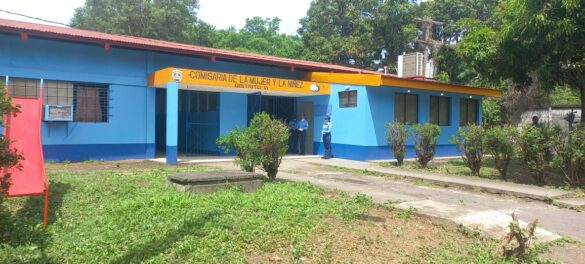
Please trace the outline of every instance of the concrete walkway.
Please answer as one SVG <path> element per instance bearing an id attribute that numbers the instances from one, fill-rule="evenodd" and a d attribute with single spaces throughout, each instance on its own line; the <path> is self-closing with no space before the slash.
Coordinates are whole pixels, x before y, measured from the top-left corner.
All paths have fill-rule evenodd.
<path id="1" fill-rule="evenodd" d="M 454 186 L 493 193 L 510 195 L 521 198 L 529 198 L 544 201 L 565 198 L 574 194 L 567 191 L 530 185 L 519 184 L 508 182 L 470 177 L 452 176 L 443 174 L 439 174 L 427 172 L 411 171 L 401 169 L 381 167 L 375 163 L 341 159 L 305 159 L 304 161 L 327 166 L 343 167 L 349 169 L 364 170 L 415 179 L 437 184 L 444 185 Z"/>
<path id="2" fill-rule="evenodd" d="M 308 182 L 327 189 L 337 189 L 345 191 L 351 194 L 362 193 L 372 197 L 377 203 L 385 203 L 390 202 L 396 207 L 403 209 L 415 209 L 416 213 L 439 218 L 457 223 L 470 228 L 478 228 L 486 234 L 495 238 L 499 238 L 505 234 L 513 212 L 517 215 L 520 220 L 524 224 L 534 219 L 539 219 L 539 228 L 537 235 L 539 241 L 548 241 L 556 239 L 562 236 L 570 236 L 585 242 L 585 213 L 557 207 L 535 199 L 523 199 L 507 196 L 501 196 L 481 192 L 439 187 L 391 179 L 383 177 L 358 175 L 333 169 L 327 166 L 337 166 L 361 170 L 366 170 L 394 174 L 394 170 L 383 168 L 371 163 L 336 159 L 326 160 L 311 158 L 313 159 L 289 159 L 283 161 L 278 178 L 287 180 Z M 515 187 L 507 187 L 515 193 L 522 193 L 526 197 L 553 197 L 566 195 L 566 193 L 555 190 L 544 190 L 529 188 L 530 192 L 516 185 Z M 234 169 L 233 161 L 232 162 L 214 163 L 208 165 L 228 169 Z M 485 182 L 485 188 L 492 186 Z M 415 173 L 407 173 L 416 177 Z"/>

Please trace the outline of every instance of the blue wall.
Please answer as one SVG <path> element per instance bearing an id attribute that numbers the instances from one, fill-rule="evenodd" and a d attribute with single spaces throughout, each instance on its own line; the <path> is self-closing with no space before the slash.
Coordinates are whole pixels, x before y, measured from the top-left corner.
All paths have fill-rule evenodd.
<path id="1" fill-rule="evenodd" d="M 247 127 L 247 94 L 233 93 L 220 93 L 220 135 L 225 134 L 231 130 L 236 127 Z"/>
<path id="2" fill-rule="evenodd" d="M 73 122 L 66 123 L 44 122 L 42 126 L 42 136 L 46 160 L 67 160 L 74 161 L 95 159 L 151 158 L 155 156 L 155 88 L 146 88 L 147 74 L 166 67 L 178 67 L 295 79 L 299 78 L 297 71 L 292 72 L 287 68 L 274 67 L 221 61 L 212 62 L 207 58 L 201 58 L 112 47 L 108 52 L 101 46 L 95 45 L 30 37 L 27 41 L 22 41 L 18 35 L 0 33 L 0 76 L 79 82 L 105 83 L 110 85 L 110 115 L 108 123 L 95 123 Z M 246 125 L 246 102 L 244 94 L 222 94 L 220 100 L 222 120 L 220 129 L 223 133 L 237 125 Z"/>
<path id="3" fill-rule="evenodd" d="M 298 72 L 286 68 L 222 61 L 211 62 L 208 58 L 203 58 L 118 48 L 113 47 L 108 51 L 97 45 L 43 39 L 32 37 L 23 42 L 17 35 L 0 34 L 0 76 L 6 76 L 52 80 L 104 83 L 110 85 L 110 115 L 108 123 L 92 123 L 72 122 L 66 123 L 44 122 L 41 128 L 46 160 L 64 160 L 150 158 L 155 156 L 155 121 L 156 89 L 146 87 L 147 74 L 166 67 L 178 67 L 294 79 L 298 79 Z M 392 158 L 385 137 L 385 122 L 393 122 L 394 108 L 394 95 L 398 92 L 407 92 L 407 89 L 395 87 L 371 87 L 352 85 L 332 84 L 331 95 L 300 97 L 296 102 L 312 101 L 314 105 L 315 119 L 313 139 L 316 153 L 322 153 L 321 127 L 325 115 L 331 115 L 333 126 L 332 141 L 335 156 L 363 160 Z M 247 122 L 247 94 L 221 93 L 219 111 L 219 134 L 223 134 L 237 126 L 245 126 Z M 458 154 L 448 139 L 457 131 L 459 120 L 459 99 L 470 95 L 444 93 L 451 98 L 451 125 L 442 127 L 438 157 Z M 419 95 L 419 122 L 427 122 L 429 118 L 429 95 L 440 95 L 440 92 L 424 91 L 412 89 L 412 93 Z M 354 108 L 340 108 L 338 91 L 356 90 L 358 94 L 358 105 Z M 414 156 L 411 140 L 407 156 Z M 481 121 L 481 108 L 478 115 Z"/>
<path id="4" fill-rule="evenodd" d="M 330 114 L 333 126 L 332 137 L 332 149 L 334 156 L 339 157 L 360 160 L 388 159 L 393 158 L 386 139 L 386 132 L 385 123 L 394 121 L 394 94 L 399 93 L 408 93 L 409 89 L 398 87 L 369 87 L 352 85 L 332 84 L 330 96 L 301 97 L 298 102 L 313 101 L 316 109 L 332 109 L 326 113 Z M 450 126 L 441 126 L 441 132 L 438 149 L 437 156 L 452 156 L 461 154 L 450 141 L 451 136 L 455 134 L 459 126 L 459 99 L 464 98 L 469 98 L 469 94 L 443 93 L 443 96 L 451 97 Z M 429 122 L 430 118 L 429 106 L 430 96 L 441 96 L 441 92 L 427 91 L 411 89 L 409 93 L 418 95 L 418 117 L 419 123 Z M 324 117 L 324 111 L 315 111 L 315 120 L 314 149 L 316 154 L 323 154 L 321 133 Z M 340 108 L 338 92 L 348 90 L 357 91 L 358 101 L 357 107 L 349 108 Z M 407 157 L 415 157 L 412 136 L 407 143 Z M 481 120 L 481 106 L 479 112 L 479 120 Z M 474 99 L 482 99 L 473 95 Z"/>

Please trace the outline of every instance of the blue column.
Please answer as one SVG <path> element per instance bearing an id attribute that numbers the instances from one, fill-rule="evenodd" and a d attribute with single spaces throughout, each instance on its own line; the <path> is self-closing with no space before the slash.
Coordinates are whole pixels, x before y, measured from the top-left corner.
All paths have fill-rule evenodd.
<path id="1" fill-rule="evenodd" d="M 167 83 L 166 87 L 167 91 L 166 128 L 166 164 L 177 164 L 177 148 L 178 126 L 178 95 L 179 83 L 171 82 L 173 83 Z"/>

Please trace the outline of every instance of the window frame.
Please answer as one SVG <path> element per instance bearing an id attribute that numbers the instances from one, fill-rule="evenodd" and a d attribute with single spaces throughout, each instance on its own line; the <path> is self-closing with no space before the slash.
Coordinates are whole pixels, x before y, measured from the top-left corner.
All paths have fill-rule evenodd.
<path id="1" fill-rule="evenodd" d="M 7 92 L 8 96 L 16 98 L 39 98 L 40 79 L 29 78 L 15 77 L 10 77 L 7 85 L 6 83 L 5 85 L 4 80 L 2 82 Z M 24 83 L 24 85 L 21 84 Z"/>
<path id="2" fill-rule="evenodd" d="M 451 124 L 451 99 L 450 97 L 440 96 L 430 96 L 429 101 L 429 122 L 440 126 L 450 126 Z M 443 110 L 447 112 L 447 116 L 446 114 L 447 119 L 445 122 L 441 122 L 441 114 L 443 113 L 441 106 L 441 101 L 446 101 L 447 105 L 447 108 Z M 437 120 L 433 120 L 432 115 L 432 113 L 437 113 Z M 437 100 L 435 109 L 433 109 L 433 99 Z"/>
<path id="3" fill-rule="evenodd" d="M 394 98 L 394 121 L 409 124 L 418 124 L 419 122 L 419 95 L 417 94 L 405 93 L 395 93 Z M 408 118 L 408 109 L 411 104 L 408 104 L 408 97 L 413 97 L 415 98 L 416 104 L 414 107 L 415 112 L 414 115 L 414 121 L 409 121 Z M 398 110 L 398 105 L 397 103 L 399 99 L 397 98 L 402 95 L 403 99 L 402 105 L 403 107 L 402 112 L 403 116 L 399 119 L 397 108 Z"/>
<path id="4" fill-rule="evenodd" d="M 471 124 L 479 124 L 479 101 L 478 99 L 466 98 L 460 98 L 460 120 L 459 124 L 462 128 L 464 126 L 468 126 Z M 469 114 L 470 113 L 469 108 L 469 104 L 471 101 L 475 102 L 475 107 L 474 112 L 475 118 L 472 122 L 468 122 L 470 121 Z M 465 118 L 463 118 L 463 113 L 465 112 Z M 465 110 L 464 112 L 463 106 L 464 104 L 465 106 Z"/>
<path id="5" fill-rule="evenodd" d="M 109 117 L 110 113 L 110 92 L 108 84 L 82 83 L 73 82 L 73 100 L 74 122 L 87 123 L 109 123 L 110 119 Z M 97 104 L 93 106 L 95 110 L 101 112 L 99 115 L 96 111 L 94 120 L 88 120 L 80 119 L 79 109 L 83 108 L 85 109 L 89 108 L 91 110 L 92 106 L 88 106 L 80 107 L 79 99 L 84 99 L 93 100 L 93 98 L 84 98 L 79 96 L 80 87 L 90 89 L 97 89 Z M 91 117 L 91 113 L 89 116 Z"/>
<path id="6" fill-rule="evenodd" d="M 342 108 L 352 108 L 357 107 L 357 105 L 358 95 L 357 90 L 351 90 L 349 91 L 341 91 L 338 93 L 339 97 L 339 107 Z M 347 96 L 346 102 L 344 102 L 344 95 L 348 95 Z M 352 101 L 352 95 L 354 98 L 353 104 Z"/>

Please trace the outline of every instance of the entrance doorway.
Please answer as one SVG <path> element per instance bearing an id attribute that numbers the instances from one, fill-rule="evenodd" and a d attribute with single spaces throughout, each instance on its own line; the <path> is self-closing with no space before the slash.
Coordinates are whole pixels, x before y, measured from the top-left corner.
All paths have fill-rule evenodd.
<path id="1" fill-rule="evenodd" d="M 213 92 L 205 92 L 186 90 L 179 90 L 178 136 L 177 141 L 177 148 L 179 153 L 187 156 L 200 155 L 219 155 L 220 153 L 215 143 L 219 133 L 219 93 Z M 155 137 L 157 155 L 164 155 L 166 146 L 166 89 L 156 89 Z"/>
<path id="2" fill-rule="evenodd" d="M 293 97 L 273 96 L 261 95 L 261 93 L 248 94 L 248 126 L 252 118 L 257 112 L 265 112 L 272 116 L 277 118 L 288 124 L 289 121 L 296 117 L 298 118 L 300 114 L 297 114 L 297 99 Z M 289 153 L 298 153 L 298 143 L 292 141 L 296 138 L 291 134 L 291 140 L 289 140 Z M 312 153 L 312 142 L 311 144 L 311 148 L 306 148 L 306 153 Z"/>
<path id="3" fill-rule="evenodd" d="M 248 125 L 255 113 L 260 112 L 265 112 L 272 116 L 284 121 L 287 122 L 295 115 L 296 109 L 296 98 L 294 97 L 266 96 L 259 93 L 248 94 Z"/>

